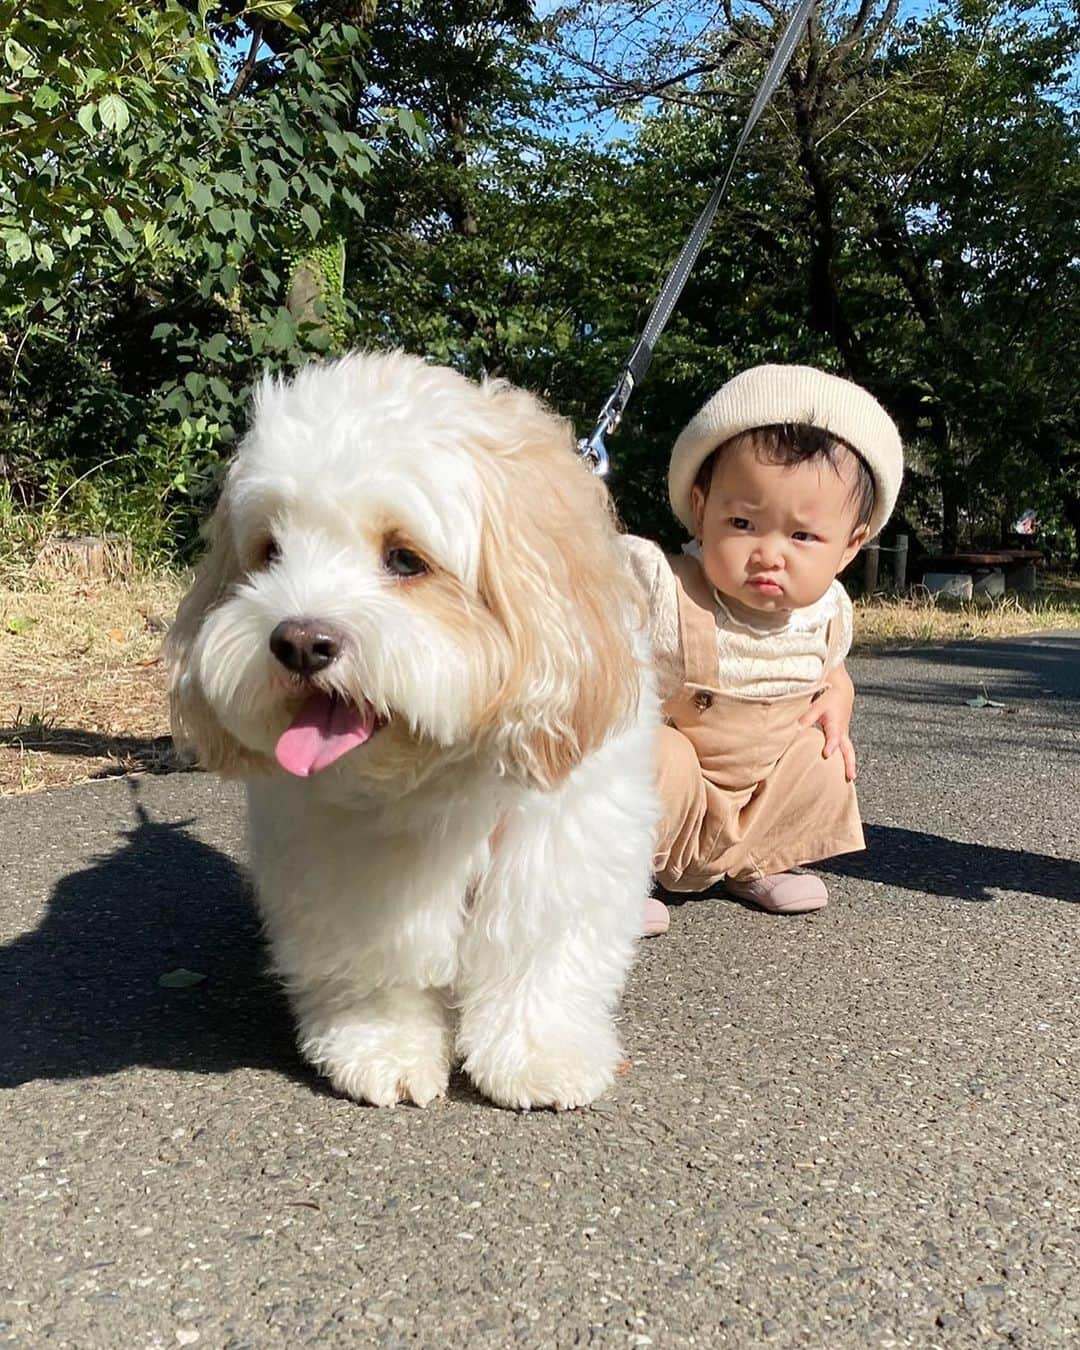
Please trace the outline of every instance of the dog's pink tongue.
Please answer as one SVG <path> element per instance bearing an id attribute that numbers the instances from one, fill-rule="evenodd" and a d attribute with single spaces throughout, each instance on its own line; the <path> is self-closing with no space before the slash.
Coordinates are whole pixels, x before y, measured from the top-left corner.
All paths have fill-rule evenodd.
<path id="1" fill-rule="evenodd" d="M 350 750 L 362 744 L 371 736 L 375 721 L 374 709 L 367 702 L 361 710 L 350 702 L 322 693 L 315 693 L 305 702 L 290 725 L 277 741 L 275 755 L 280 766 L 293 775 L 306 777 L 321 771 Z"/>

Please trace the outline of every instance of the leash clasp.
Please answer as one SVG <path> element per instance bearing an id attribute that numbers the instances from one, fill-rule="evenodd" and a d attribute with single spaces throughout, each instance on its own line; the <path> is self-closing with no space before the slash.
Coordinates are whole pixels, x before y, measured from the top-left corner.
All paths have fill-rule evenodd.
<path id="1" fill-rule="evenodd" d="M 592 433 L 578 442 L 578 452 L 596 476 L 603 477 L 607 475 L 610 461 L 604 437 L 613 429 L 607 418 L 602 415 Z"/>
<path id="2" fill-rule="evenodd" d="M 578 441 L 578 452 L 596 476 L 606 477 L 610 464 L 605 438 L 617 429 L 623 412 L 634 386 L 634 381 L 629 372 L 625 372 L 618 385 L 604 404 L 592 434 Z"/>

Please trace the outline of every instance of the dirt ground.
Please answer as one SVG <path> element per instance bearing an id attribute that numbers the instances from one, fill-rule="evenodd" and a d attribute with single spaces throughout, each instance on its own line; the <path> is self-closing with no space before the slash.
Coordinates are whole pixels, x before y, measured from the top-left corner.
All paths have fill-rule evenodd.
<path id="1" fill-rule="evenodd" d="M 169 738 L 164 673 L 160 657 L 161 642 L 186 582 L 175 576 L 82 579 L 34 572 L 0 589 L 0 796 L 31 792 L 127 773 L 164 773 L 178 767 Z M 939 641 L 1006 636 L 1058 627 L 1080 627 L 1080 581 L 1056 581 L 1026 607 L 1010 597 L 988 609 L 939 607 L 927 599 L 867 601 L 856 604 L 856 652 Z"/>
<path id="2" fill-rule="evenodd" d="M 176 766 L 169 737 L 164 674 L 160 657 L 161 642 L 183 587 L 175 577 L 122 580 L 54 578 L 31 579 L 15 589 L 0 588 L 0 795 L 22 793 L 130 772 L 166 772 Z"/>

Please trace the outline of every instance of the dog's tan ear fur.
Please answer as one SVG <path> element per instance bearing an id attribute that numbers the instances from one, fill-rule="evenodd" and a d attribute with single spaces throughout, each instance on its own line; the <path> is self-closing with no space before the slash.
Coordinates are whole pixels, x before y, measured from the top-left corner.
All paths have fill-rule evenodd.
<path id="1" fill-rule="evenodd" d="M 224 729 L 205 696 L 193 655 L 196 639 L 203 620 L 243 574 L 228 526 L 226 498 L 222 498 L 204 533 L 210 547 L 198 567 L 192 585 L 178 607 L 176 618 L 166 637 L 163 652 L 169 676 L 170 711 L 173 737 L 178 749 L 194 751 L 200 766 L 227 776 L 240 776 L 256 767 L 259 760 Z"/>
<path id="2" fill-rule="evenodd" d="M 487 714 L 506 770 L 544 790 L 557 785 L 616 728 L 634 718 L 639 697 L 641 676 L 628 629 L 629 619 L 640 612 L 641 601 L 628 567 L 623 561 L 609 494 L 576 454 L 570 424 L 547 410 L 532 395 L 497 383 L 483 388 L 492 410 L 488 453 L 481 465 L 488 500 L 481 547 L 479 584 L 482 598 L 507 637 L 502 687 Z"/>

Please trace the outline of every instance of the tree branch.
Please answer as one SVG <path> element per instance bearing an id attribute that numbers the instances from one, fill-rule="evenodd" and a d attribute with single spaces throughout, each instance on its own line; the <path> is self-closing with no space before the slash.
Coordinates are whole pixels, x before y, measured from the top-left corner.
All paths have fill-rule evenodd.
<path id="1" fill-rule="evenodd" d="M 596 77 L 600 84 L 620 101 L 628 101 L 661 96 L 663 92 L 700 75 L 712 74 L 723 69 L 726 59 L 739 49 L 740 44 L 734 40 L 725 45 L 716 59 L 700 63 L 669 77 L 653 80 L 626 78 L 608 70 L 596 62 L 567 53 L 563 55 L 581 69 Z M 583 83 L 582 88 L 589 87 Z"/>
<path id="2" fill-rule="evenodd" d="M 245 59 L 237 74 L 232 86 L 226 96 L 228 101 L 233 101 L 241 95 L 249 83 L 258 65 L 258 54 L 262 41 L 262 23 L 255 19 L 252 23 L 252 31 L 251 42 Z"/>

